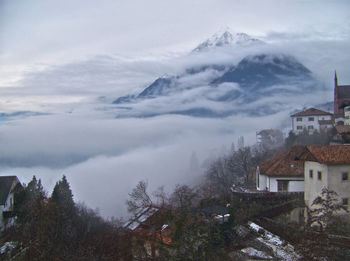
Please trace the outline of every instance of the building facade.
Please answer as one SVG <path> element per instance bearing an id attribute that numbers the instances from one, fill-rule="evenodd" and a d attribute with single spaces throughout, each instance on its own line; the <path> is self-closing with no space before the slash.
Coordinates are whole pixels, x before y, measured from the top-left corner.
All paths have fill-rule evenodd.
<path id="1" fill-rule="evenodd" d="M 256 184 L 257 190 L 263 191 L 276 192 L 304 192 L 304 162 L 299 160 L 299 157 L 303 154 L 305 150 L 305 146 L 295 146 L 287 151 L 279 155 L 271 160 L 261 163 L 257 168 L 256 173 Z"/>
<path id="2" fill-rule="evenodd" d="M 293 133 L 297 135 L 306 132 L 312 135 L 316 131 L 321 132 L 333 127 L 333 113 L 327 112 L 313 108 L 310 108 L 303 111 L 291 115 L 292 121 L 292 129 Z"/>
<path id="3" fill-rule="evenodd" d="M 315 198 L 319 196 L 323 188 L 327 188 L 338 193 L 339 201 L 350 210 L 349 206 L 350 204 L 350 145 L 341 145 L 319 146 L 313 145 L 315 146 L 308 146 L 308 152 L 303 155 L 302 158 L 305 162 L 305 190 L 304 194 L 305 204 L 307 207 L 312 208 L 312 204 Z"/>
<path id="4" fill-rule="evenodd" d="M 4 230 L 6 227 L 11 226 L 14 222 L 15 219 L 13 215 L 14 206 L 15 192 L 18 187 L 23 187 L 16 176 L 0 176 L 0 231 Z"/>
<path id="5" fill-rule="evenodd" d="M 335 72 L 334 83 L 334 116 L 336 125 L 344 125 L 345 118 L 344 113 L 347 112 L 345 108 L 345 107 L 350 106 L 350 85 L 338 85 L 338 80 L 337 75 Z"/>
<path id="6" fill-rule="evenodd" d="M 349 106 L 345 106 L 344 109 L 344 125 L 350 125 L 350 104 Z"/>

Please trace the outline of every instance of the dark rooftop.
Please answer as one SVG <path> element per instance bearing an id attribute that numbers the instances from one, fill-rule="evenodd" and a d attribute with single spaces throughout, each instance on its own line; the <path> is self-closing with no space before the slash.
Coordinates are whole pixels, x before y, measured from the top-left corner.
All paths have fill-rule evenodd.
<path id="1" fill-rule="evenodd" d="M 8 195 L 11 191 L 12 186 L 14 182 L 18 181 L 17 177 L 15 176 L 0 176 L 0 205 L 4 205 L 8 196 Z"/>

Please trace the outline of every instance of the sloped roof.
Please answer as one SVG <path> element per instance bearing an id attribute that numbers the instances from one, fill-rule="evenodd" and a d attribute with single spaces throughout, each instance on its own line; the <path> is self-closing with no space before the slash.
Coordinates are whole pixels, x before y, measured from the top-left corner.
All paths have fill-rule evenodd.
<path id="1" fill-rule="evenodd" d="M 135 230 L 137 228 L 150 217 L 158 211 L 160 209 L 153 207 L 147 207 L 142 209 L 135 215 L 135 217 L 131 220 L 129 221 L 124 224 L 124 228 L 127 228 L 131 230 Z"/>
<path id="2" fill-rule="evenodd" d="M 124 227 L 143 237 L 148 238 L 151 240 L 155 240 L 162 243 L 169 245 L 171 244 L 171 236 L 170 238 L 171 230 L 168 224 L 165 224 L 167 214 L 167 210 L 156 207 L 148 207 L 143 209 L 130 221 L 125 224 Z"/>
<path id="3" fill-rule="evenodd" d="M 12 186 L 14 182 L 18 182 L 18 180 L 16 176 L 0 176 L 0 205 L 4 205 L 10 192 L 11 192 Z"/>
<path id="4" fill-rule="evenodd" d="M 304 176 L 304 161 L 300 160 L 300 156 L 307 150 L 305 146 L 295 146 L 287 151 L 268 161 L 259 164 L 259 169 L 261 174 L 264 174 L 270 176 Z"/>
<path id="5" fill-rule="evenodd" d="M 338 87 L 338 99 L 350 99 L 350 85 L 341 85 L 339 86 Z"/>
<path id="6" fill-rule="evenodd" d="M 292 115 L 291 116 L 291 117 L 304 116 L 314 116 L 329 115 L 333 115 L 332 113 L 323 111 L 315 108 L 309 108 L 309 109 L 296 113 Z"/>
<path id="7" fill-rule="evenodd" d="M 312 146 L 307 146 L 308 152 L 304 153 L 301 157 L 301 160 L 318 162 L 322 164 L 333 165 L 350 164 L 350 145 L 330 145 L 326 146 L 316 145 L 310 145 Z"/>
<path id="8" fill-rule="evenodd" d="M 350 125 L 338 125 L 335 127 L 338 133 L 341 134 L 346 133 L 350 133 Z"/>

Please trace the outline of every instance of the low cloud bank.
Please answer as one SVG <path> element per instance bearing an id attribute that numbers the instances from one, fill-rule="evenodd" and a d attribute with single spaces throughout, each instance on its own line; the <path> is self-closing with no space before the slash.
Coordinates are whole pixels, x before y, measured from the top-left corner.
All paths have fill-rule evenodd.
<path id="1" fill-rule="evenodd" d="M 262 128 L 281 127 L 284 119 L 288 116 L 286 111 L 263 118 L 251 118 L 243 116 L 228 117 L 224 119 L 202 119 L 183 116 L 170 115 L 143 119 L 83 118 L 77 119 L 71 115 L 52 115 L 44 117 L 37 117 L 1 126 L 1 136 L 2 150 L 0 154 L 1 164 L 0 175 L 18 175 L 23 182 L 28 183 L 33 174 L 42 179 L 45 187 L 50 193 L 55 183 L 62 175 L 66 175 L 71 184 L 76 201 L 83 201 L 93 208 L 99 208 L 102 215 L 106 216 L 126 216 L 125 202 L 127 195 L 140 179 L 148 180 L 151 191 L 163 185 L 170 191 L 177 183 L 190 183 L 196 180 L 198 174 L 190 174 L 190 160 L 193 153 L 197 155 L 201 167 L 199 173 L 205 170 L 203 163 L 206 159 L 215 157 L 234 142 L 243 132 L 247 143 L 255 143 L 255 131 Z"/>
<path id="2" fill-rule="evenodd" d="M 125 201 L 128 193 L 141 179 L 148 180 L 151 191 L 164 184 L 169 191 L 177 183 L 193 182 L 197 176 L 191 176 L 189 171 L 191 155 L 195 152 L 201 165 L 206 159 L 215 157 L 225 146 L 229 148 L 232 142 L 242 135 L 248 144 L 255 143 L 255 131 L 267 128 L 276 128 L 287 129 L 290 125 L 289 113 L 304 107 L 330 101 L 333 97 L 332 91 L 333 71 L 337 68 L 340 85 L 350 83 L 348 43 L 344 41 L 328 42 L 307 42 L 270 44 L 257 48 L 240 50 L 222 49 L 215 53 L 191 54 L 187 56 L 168 59 L 133 60 L 112 56 L 100 56 L 89 60 L 29 73 L 15 86 L 1 87 L 0 108 L 1 112 L 28 111 L 35 111 L 49 114 L 22 118 L 14 118 L 9 121 L 2 120 L 0 126 L 0 175 L 18 175 L 23 182 L 28 182 L 34 174 L 42 179 L 46 189 L 51 193 L 54 184 L 63 174 L 68 176 L 76 201 L 85 201 L 89 207 L 99 208 L 103 216 L 121 216 L 126 215 Z M 186 108 L 185 100 L 192 106 L 210 107 L 216 110 L 236 110 L 240 113 L 224 118 L 198 118 L 176 115 L 168 115 L 146 118 L 116 118 L 116 111 L 110 103 L 119 96 L 138 93 L 157 78 L 165 74 L 180 75 L 185 69 L 208 64 L 236 64 L 248 54 L 272 52 L 275 51 L 293 55 L 316 75 L 326 88 L 307 95 L 271 95 L 243 104 L 238 101 L 226 104 L 210 103 L 210 98 L 215 98 L 221 95 L 220 91 L 240 91 L 240 87 L 233 84 L 222 86 L 221 90 L 211 90 L 205 85 L 182 94 L 145 101 L 135 105 L 135 112 L 159 112 L 166 113 L 169 109 Z M 270 115 L 258 117 L 246 114 L 246 110 L 256 110 L 257 114 L 272 103 L 275 109 Z M 185 78 L 186 83 L 211 77 L 210 73 L 195 79 Z"/>

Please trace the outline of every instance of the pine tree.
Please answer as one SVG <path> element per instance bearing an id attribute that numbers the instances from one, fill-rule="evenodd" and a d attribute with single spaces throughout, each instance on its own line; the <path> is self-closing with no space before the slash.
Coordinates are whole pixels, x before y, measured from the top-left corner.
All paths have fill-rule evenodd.
<path id="1" fill-rule="evenodd" d="M 34 175 L 32 179 L 24 188 L 17 191 L 15 196 L 14 205 L 14 211 L 20 223 L 26 223 L 25 219 L 30 218 L 30 214 L 33 210 L 34 206 L 39 204 L 43 204 L 46 198 L 46 194 L 41 183 L 41 179 L 37 180 Z"/>
<path id="2" fill-rule="evenodd" d="M 74 203 L 72 191 L 71 192 L 70 186 L 66 178 L 66 176 L 63 176 L 61 180 L 57 182 L 52 193 L 51 197 L 52 201 L 56 203 L 60 208 L 68 214 L 73 211 L 74 211 L 75 205 Z"/>
<path id="3" fill-rule="evenodd" d="M 312 204 L 313 208 L 310 211 L 311 224 L 313 223 L 317 223 L 322 231 L 327 230 L 328 226 L 333 219 L 335 215 L 341 211 L 347 212 L 347 208 L 339 201 L 338 194 L 334 191 L 328 189 L 328 188 L 324 187 L 321 192 L 321 195 L 314 199 Z"/>
<path id="4" fill-rule="evenodd" d="M 56 251 L 60 253 L 61 258 L 69 260 L 70 258 L 69 256 L 74 248 L 77 241 L 77 221 L 78 223 L 77 214 L 77 210 L 73 199 L 73 195 L 68 182 L 64 175 L 61 180 L 57 182 L 53 190 L 51 197 L 51 202 L 57 206 L 58 211 L 59 215 L 58 220 L 59 218 L 58 224 L 56 228 L 57 238 L 56 247 Z"/>

